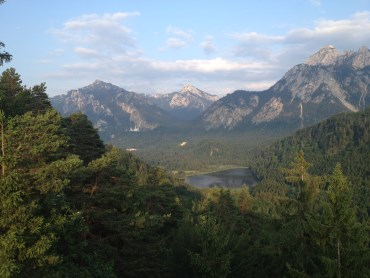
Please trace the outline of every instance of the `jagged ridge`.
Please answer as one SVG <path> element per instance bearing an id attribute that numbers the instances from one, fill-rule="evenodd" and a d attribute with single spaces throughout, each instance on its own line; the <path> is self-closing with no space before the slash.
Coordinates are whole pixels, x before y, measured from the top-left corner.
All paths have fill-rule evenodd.
<path id="1" fill-rule="evenodd" d="M 192 120 L 196 118 L 202 114 L 212 103 L 219 99 L 219 97 L 214 95 L 209 94 L 197 88 L 190 84 L 188 84 L 182 88 L 179 92 L 175 92 L 168 94 L 156 95 L 152 100 L 156 105 L 169 112 L 176 117 L 185 120 Z"/>
<path id="2" fill-rule="evenodd" d="M 93 83 L 85 87 L 75 90 L 71 90 L 65 95 L 58 96 L 51 99 L 53 106 L 63 115 L 68 115 L 80 111 L 87 115 L 88 117 L 99 130 L 105 139 L 112 138 L 118 133 L 130 131 L 144 131 L 153 130 L 160 127 L 168 127 L 175 123 L 171 116 L 165 111 L 161 109 L 149 101 L 146 96 L 132 92 L 127 91 L 117 86 L 98 80 Z"/>
<path id="3" fill-rule="evenodd" d="M 205 130 L 223 128 L 231 130 L 237 128 L 257 127 L 261 126 L 273 128 L 286 128 L 290 130 L 310 125 L 341 112 L 350 111 L 354 112 L 365 108 L 370 102 L 369 86 L 370 82 L 370 52 L 365 46 L 354 52 L 347 51 L 342 54 L 332 46 L 326 46 L 307 59 L 305 63 L 295 66 L 285 74 L 283 78 L 269 89 L 261 92 L 238 91 L 223 98 L 216 102 L 202 115 L 201 120 Z"/>

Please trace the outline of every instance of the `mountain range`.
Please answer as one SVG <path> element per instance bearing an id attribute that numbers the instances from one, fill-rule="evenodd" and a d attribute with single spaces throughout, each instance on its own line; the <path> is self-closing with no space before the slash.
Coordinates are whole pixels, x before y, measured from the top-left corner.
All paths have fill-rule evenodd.
<path id="1" fill-rule="evenodd" d="M 215 95 L 211 95 L 197 88 L 190 84 L 188 84 L 182 88 L 179 92 L 175 92 L 168 94 L 157 94 L 151 99 L 153 103 L 157 105 L 161 108 L 165 110 L 170 112 L 174 117 L 181 119 L 189 120 L 193 120 L 200 116 L 204 113 L 211 104 L 219 99 L 219 97 Z"/>
<path id="2" fill-rule="evenodd" d="M 295 130 L 311 125 L 338 113 L 350 111 L 354 112 L 365 109 L 370 102 L 370 50 L 366 47 L 362 47 L 357 51 L 347 51 L 342 53 L 330 45 L 321 49 L 310 57 L 303 63 L 295 66 L 291 69 L 276 83 L 269 89 L 258 92 L 238 90 L 221 98 L 200 90 L 189 84 L 179 91 L 168 94 L 151 96 L 127 91 L 114 85 L 101 81 L 97 81 L 83 88 L 69 91 L 66 95 L 57 96 L 51 99 L 53 105 L 63 116 L 80 111 L 85 113 L 106 140 L 124 132 L 179 129 L 183 130 L 196 127 L 200 130 L 246 130 L 260 128 Z"/>
<path id="3" fill-rule="evenodd" d="M 101 81 L 98 80 L 85 87 L 75 90 L 71 90 L 65 95 L 56 96 L 51 99 L 53 106 L 64 116 L 77 112 L 81 112 L 87 115 L 89 119 L 99 131 L 103 139 L 108 140 L 114 137 L 117 132 L 125 132 L 146 131 L 155 129 L 161 126 L 169 126 L 174 124 L 171 115 L 167 112 L 151 102 L 143 95 L 127 91 L 117 86 Z"/>
<path id="4" fill-rule="evenodd" d="M 215 129 L 222 128 L 230 130 L 237 128 L 260 127 L 282 127 L 292 130 L 311 125 L 338 113 L 349 111 L 355 112 L 365 108 L 370 102 L 370 51 L 364 46 L 357 51 L 341 53 L 332 46 L 326 46 L 310 57 L 302 64 L 297 65 L 291 69 L 275 84 L 267 90 L 259 92 L 238 91 L 226 96 L 213 104 L 201 117 L 201 121 L 206 129 Z"/>
<path id="5" fill-rule="evenodd" d="M 182 90 L 168 94 L 158 95 L 152 96 L 130 92 L 115 85 L 98 80 L 85 87 L 67 92 L 67 94 L 58 96 L 51 98 L 52 105 L 64 116 L 79 112 L 85 113 L 99 131 L 103 139 L 108 140 L 123 132 L 144 132 L 158 129 L 163 130 L 172 130 L 187 127 L 191 121 L 200 116 L 212 103 L 218 99 L 218 96 L 212 95 L 200 90 L 189 84 L 185 86 Z"/>

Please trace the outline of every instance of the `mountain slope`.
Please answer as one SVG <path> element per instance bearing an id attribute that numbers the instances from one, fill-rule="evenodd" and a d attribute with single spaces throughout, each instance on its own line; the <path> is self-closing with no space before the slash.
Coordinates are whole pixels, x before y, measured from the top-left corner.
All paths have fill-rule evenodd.
<path id="1" fill-rule="evenodd" d="M 51 99 L 53 106 L 63 115 L 68 115 L 79 111 L 87 115 L 89 119 L 100 132 L 104 139 L 112 138 L 118 134 L 129 131 L 148 131 L 163 127 L 171 127 L 176 123 L 167 112 L 153 104 L 144 96 L 133 92 L 129 92 L 117 86 L 97 80 L 88 86 L 75 90 L 71 90 L 65 95 L 57 96 Z"/>
<path id="2" fill-rule="evenodd" d="M 329 175 L 332 171 L 338 162 L 342 165 L 343 171 L 352 185 L 355 191 L 357 202 L 366 205 L 368 212 L 362 213 L 370 213 L 369 201 L 370 195 L 370 165 L 369 161 L 370 149 L 370 107 L 364 111 L 353 113 L 352 112 L 339 114 L 315 125 L 298 131 L 292 135 L 275 143 L 263 151 L 259 151 L 250 158 L 250 166 L 256 175 L 261 179 L 266 181 L 257 186 L 256 190 L 264 190 L 260 187 L 276 182 L 282 183 L 284 179 L 281 169 L 288 168 L 294 157 L 298 151 L 303 150 L 305 158 L 312 166 L 308 171 L 314 175 Z"/>
<path id="3" fill-rule="evenodd" d="M 332 46 L 326 46 L 307 59 L 305 63 L 297 65 L 287 72 L 284 77 L 269 89 L 261 92 L 237 91 L 215 102 L 200 118 L 204 128 L 208 130 L 221 128 L 230 130 L 251 127 L 285 128 L 291 130 L 311 125 L 338 113 L 349 111 L 355 112 L 365 108 L 370 102 L 370 52 L 366 47 L 362 47 L 358 51 L 341 53 Z"/>
<path id="4" fill-rule="evenodd" d="M 154 97 L 151 97 L 151 101 L 163 109 L 170 112 L 173 115 L 178 118 L 186 120 L 192 120 L 196 118 L 202 114 L 212 103 L 219 99 L 219 96 L 211 95 L 189 84 L 188 84 L 178 92 L 174 92 L 169 94 L 159 94 Z"/>

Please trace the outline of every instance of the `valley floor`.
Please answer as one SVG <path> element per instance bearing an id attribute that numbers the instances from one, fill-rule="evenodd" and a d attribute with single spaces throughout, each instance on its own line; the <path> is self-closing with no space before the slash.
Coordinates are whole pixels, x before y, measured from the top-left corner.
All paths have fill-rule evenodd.
<path id="1" fill-rule="evenodd" d="M 143 160 L 153 166 L 163 167 L 167 170 L 187 176 L 229 169 L 239 167 L 245 167 L 249 165 L 248 157 L 256 149 L 268 145 L 284 136 L 284 133 L 278 134 L 266 131 L 250 132 L 234 132 L 222 131 L 224 132 L 194 133 L 166 133 L 156 132 L 134 133 L 126 133 L 119 137 L 112 139 L 110 143 L 121 148 L 132 151 L 136 155 Z"/>

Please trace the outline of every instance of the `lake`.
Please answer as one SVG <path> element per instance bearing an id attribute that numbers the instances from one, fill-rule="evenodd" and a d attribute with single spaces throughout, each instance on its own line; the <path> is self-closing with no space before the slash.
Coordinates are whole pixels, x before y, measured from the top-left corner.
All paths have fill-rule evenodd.
<path id="1" fill-rule="evenodd" d="M 255 185 L 258 182 L 249 168 L 233 168 L 235 169 L 226 170 L 215 172 L 200 175 L 190 176 L 185 179 L 185 182 L 195 187 L 200 188 L 215 187 L 234 188 L 238 188 L 244 185 L 251 187 Z"/>

